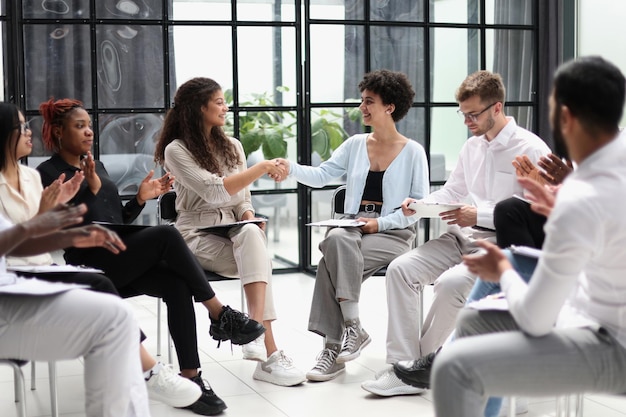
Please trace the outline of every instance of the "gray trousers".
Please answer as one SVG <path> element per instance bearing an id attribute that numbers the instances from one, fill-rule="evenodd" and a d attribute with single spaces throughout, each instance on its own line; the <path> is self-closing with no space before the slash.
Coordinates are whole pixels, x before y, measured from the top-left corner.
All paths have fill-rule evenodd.
<path id="1" fill-rule="evenodd" d="M 474 241 L 460 234 L 446 232 L 441 237 L 433 239 L 395 259 L 388 267 L 386 275 L 386 286 L 388 310 L 387 343 L 387 363 L 394 363 L 399 361 L 415 359 L 434 351 L 443 344 L 454 328 L 456 316 L 465 303 L 466 298 L 473 286 L 477 276 L 470 273 L 462 263 L 462 255 L 474 252 L 478 249 Z M 419 294 L 423 287 L 434 282 L 434 295 L 431 307 L 424 320 L 421 335 L 418 330 L 418 315 Z"/>
<path id="2" fill-rule="evenodd" d="M 40 296 L 0 296 L 0 358 L 51 361 L 84 357 L 85 408 L 87 417 L 150 417 L 146 387 L 141 368 L 139 349 L 139 328 L 132 312 L 122 299 L 112 295 L 83 290 L 72 290 L 58 295 Z"/>
<path id="3" fill-rule="evenodd" d="M 437 416 L 456 417 L 482 417 L 485 404 L 488 396 L 551 396 L 582 392 L 611 393 L 626 393 L 626 349 L 603 329 L 581 328 L 565 328 L 555 329 L 547 335 L 540 337 L 532 337 L 521 332 L 509 312 L 499 311 L 480 311 L 464 309 L 459 316 L 456 332 L 459 338 L 442 350 L 435 360 L 431 379 Z"/>
<path id="4" fill-rule="evenodd" d="M 339 304 L 338 298 L 359 301 L 362 282 L 373 275 L 380 268 L 386 266 L 396 257 L 409 250 L 415 238 L 414 228 L 388 230 L 383 232 L 370 234 L 363 234 L 360 228 L 333 228 L 329 229 L 324 240 L 320 243 L 319 247 L 323 255 L 318 266 L 310 313 L 308 329 L 311 331 L 334 340 L 340 340 L 343 331 L 344 321 Z"/>

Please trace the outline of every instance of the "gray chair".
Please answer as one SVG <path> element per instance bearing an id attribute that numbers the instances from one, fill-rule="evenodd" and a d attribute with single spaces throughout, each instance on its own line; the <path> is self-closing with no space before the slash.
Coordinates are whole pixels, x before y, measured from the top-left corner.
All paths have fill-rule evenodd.
<path id="1" fill-rule="evenodd" d="M 26 417 L 25 388 L 25 381 L 21 367 L 24 363 L 20 361 L 7 359 L 0 359 L 0 365 L 7 365 L 13 368 L 14 374 L 14 390 L 15 402 L 18 403 L 18 417 Z M 59 416 L 58 407 L 57 382 L 56 367 L 56 362 L 48 361 L 49 371 L 50 394 L 51 400 L 51 417 L 57 417 Z M 36 371 L 35 362 L 31 361 L 31 390 L 36 390 Z"/>
<path id="2" fill-rule="evenodd" d="M 167 224 L 172 226 L 175 222 L 178 214 L 175 207 L 176 193 L 173 189 L 159 196 L 157 202 L 157 211 L 158 223 L 161 225 Z M 161 356 L 161 299 L 158 299 L 157 303 L 157 356 Z M 212 281 L 235 280 L 240 279 L 237 277 L 227 277 L 208 270 L 204 270 L 207 281 L 211 282 Z M 241 284 L 241 311 L 245 312 L 245 296 L 243 286 Z M 168 341 L 168 358 L 169 362 L 172 363 L 171 342 Z M 168 339 L 169 341 L 169 331 L 168 333 Z"/>

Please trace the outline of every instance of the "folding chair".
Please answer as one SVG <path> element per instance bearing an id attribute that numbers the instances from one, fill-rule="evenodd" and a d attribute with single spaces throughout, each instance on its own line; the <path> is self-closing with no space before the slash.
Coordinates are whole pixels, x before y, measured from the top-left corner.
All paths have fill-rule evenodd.
<path id="1" fill-rule="evenodd" d="M 25 382 L 21 366 L 24 364 L 19 361 L 7 359 L 0 359 L 0 365 L 7 365 L 12 367 L 14 372 L 14 390 L 15 402 L 18 403 L 18 417 L 26 417 L 25 388 Z M 48 361 L 49 369 L 50 397 L 51 397 L 51 417 L 58 417 L 58 402 L 57 389 L 56 366 L 56 362 Z M 35 362 L 31 360 L 31 390 L 36 390 L 36 379 Z"/>

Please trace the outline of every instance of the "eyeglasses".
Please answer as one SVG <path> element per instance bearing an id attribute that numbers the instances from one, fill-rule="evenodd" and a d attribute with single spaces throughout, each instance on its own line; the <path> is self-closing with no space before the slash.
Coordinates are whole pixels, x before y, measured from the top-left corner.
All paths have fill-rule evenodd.
<path id="1" fill-rule="evenodd" d="M 19 127 L 22 134 L 24 134 L 28 131 L 31 130 L 29 123 L 30 122 L 24 122 L 26 123 L 21 123 L 18 125 L 14 127 L 17 129 Z"/>
<path id="2" fill-rule="evenodd" d="M 494 102 L 485 108 L 481 111 L 477 113 L 464 113 L 459 109 L 458 108 L 457 113 L 464 121 L 468 119 L 473 123 L 477 122 L 479 116 L 485 112 L 493 106 L 499 102 Z"/>

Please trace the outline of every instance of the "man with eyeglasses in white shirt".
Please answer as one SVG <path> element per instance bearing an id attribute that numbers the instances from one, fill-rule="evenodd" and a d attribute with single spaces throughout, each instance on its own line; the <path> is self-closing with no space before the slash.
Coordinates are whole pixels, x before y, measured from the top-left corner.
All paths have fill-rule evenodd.
<path id="1" fill-rule="evenodd" d="M 463 306 L 476 278 L 463 264 L 462 256 L 476 252 L 480 249 L 475 242 L 481 238 L 495 242 L 493 210 L 497 202 L 524 192 L 516 179 L 516 172 L 512 162 L 517 155 L 526 155 L 536 165 L 540 157 L 550 153 L 550 149 L 542 139 L 517 124 L 513 117 L 507 117 L 504 112 L 505 88 L 500 74 L 482 70 L 471 74 L 462 82 L 455 95 L 459 106 L 458 113 L 472 134 L 462 147 L 456 167 L 442 188 L 429 195 L 423 202 L 448 203 L 465 203 L 462 207 L 438 214 L 450 226 L 444 234 L 396 258 L 387 268 L 386 285 L 388 312 L 387 351 L 386 362 L 390 364 L 420 358 L 436 351 L 452 332 L 457 314 Z M 361 388 L 380 396 L 410 395 L 421 392 L 401 381 L 390 367 L 377 375 L 376 379 L 364 382 Z M 431 307 L 425 318 L 421 333 L 418 321 L 419 295 L 423 287 L 434 283 L 434 295 Z M 407 207 L 416 200 L 406 198 L 401 207 L 406 216 L 416 215 L 415 211 Z"/>

